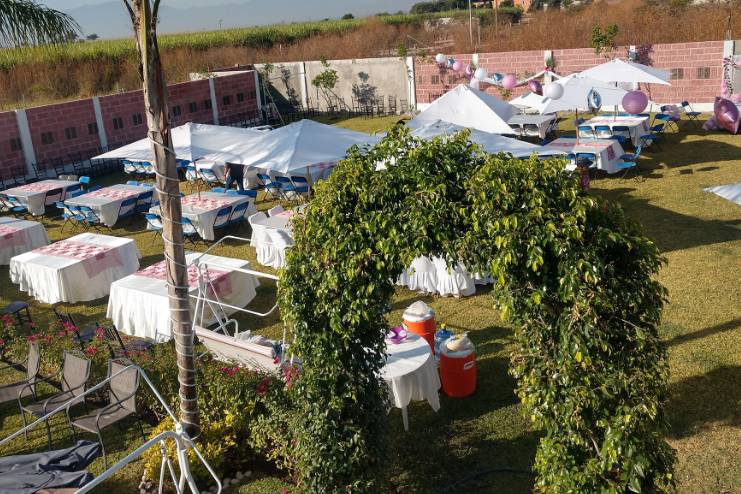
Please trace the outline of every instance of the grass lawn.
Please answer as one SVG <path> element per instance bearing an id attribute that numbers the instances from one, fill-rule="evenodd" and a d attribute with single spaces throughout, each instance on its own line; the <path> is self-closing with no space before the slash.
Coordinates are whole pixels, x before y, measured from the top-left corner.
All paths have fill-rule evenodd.
<path id="1" fill-rule="evenodd" d="M 681 132 L 668 134 L 662 150 L 648 149 L 639 162 L 644 181 L 603 176 L 592 182 L 593 192 L 619 202 L 631 217 L 643 223 L 646 232 L 665 253 L 668 263 L 659 277 L 669 290 L 669 300 L 664 313 L 662 333 L 670 352 L 671 377 L 668 415 L 671 425 L 669 440 L 678 453 L 677 475 L 680 492 L 737 492 L 741 482 L 741 279 L 741 207 L 702 191 L 703 187 L 738 182 L 741 175 L 741 137 L 722 133 L 707 133 L 684 121 Z M 387 492 L 477 492 L 522 493 L 531 491 L 532 476 L 512 470 L 530 470 L 539 434 L 529 429 L 513 391 L 513 381 L 507 374 L 509 353 L 514 349 L 511 330 L 498 319 L 486 290 L 479 290 L 475 296 L 462 299 L 423 296 L 398 288 L 389 321 L 398 324 L 403 309 L 421 297 L 437 311 L 437 319 L 458 330 L 468 331 L 477 348 L 478 390 L 470 399 L 441 398 L 442 408 L 435 414 L 426 403 L 414 403 L 409 410 L 411 432 L 403 433 L 399 410 L 391 410 L 388 424 L 392 445 Z M 142 267 L 162 259 L 162 241 L 153 244 L 142 220 L 129 226 L 114 230 L 113 235 L 134 237 L 142 253 Z M 277 473 L 256 469 L 252 480 L 235 489 L 240 493 L 275 493 L 288 486 Z M 104 319 L 107 298 L 88 303 L 61 306 L 82 322 Z M 134 427 L 124 433 L 110 432 L 105 437 L 113 458 L 133 449 L 137 435 Z M 367 132 L 383 129 L 397 118 L 376 119 L 358 118 L 327 122 Z M 109 483 L 109 492 L 132 492 L 142 471 L 134 464 Z M 242 325 L 277 338 L 282 328 L 276 314 L 265 319 L 243 318 Z M 9 282 L 8 268 L 0 266 L 0 304 L 28 298 Z M 14 431 L 20 424 L 16 406 L 0 406 L 0 438 Z M 254 249 L 232 245 L 220 248 L 217 254 L 255 260 Z M 32 302 L 33 318 L 39 323 L 50 320 L 51 307 Z M 274 301 L 274 286 L 262 286 L 255 304 L 265 307 Z M 70 443 L 64 420 L 57 420 L 55 429 L 56 447 Z M 41 430 L 30 443 L 15 442 L 14 453 L 44 446 Z M 52 241 L 70 236 L 60 233 L 60 221 L 43 218 Z M 96 181 L 102 185 L 124 181 L 120 174 Z M 102 471 L 102 460 L 92 465 L 92 471 Z M 249 236 L 246 226 L 239 234 Z"/>

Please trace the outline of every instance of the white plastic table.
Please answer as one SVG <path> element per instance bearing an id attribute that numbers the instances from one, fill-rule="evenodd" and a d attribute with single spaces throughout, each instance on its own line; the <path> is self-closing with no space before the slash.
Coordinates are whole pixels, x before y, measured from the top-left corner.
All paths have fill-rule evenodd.
<path id="1" fill-rule="evenodd" d="M 169 319 L 167 287 L 162 263 L 158 263 L 113 283 L 108 303 L 107 315 L 114 323 L 117 329 L 127 334 L 158 342 L 168 341 L 172 338 Z M 215 263 L 219 266 L 209 270 L 213 285 L 213 290 L 220 301 L 238 307 L 244 307 L 254 299 L 259 281 L 255 276 L 222 267 L 250 269 L 250 263 L 245 260 L 209 255 L 203 255 L 204 264 Z M 197 295 L 197 271 L 190 265 L 189 274 L 190 295 Z M 207 306 L 204 313 L 204 324 L 209 325 L 216 321 L 214 314 Z M 186 253 L 186 261 L 189 265 L 200 254 L 195 252 Z M 226 315 L 233 314 L 235 310 L 224 307 Z M 196 300 L 191 298 L 191 312 L 195 307 Z M 209 298 L 215 300 L 214 293 L 210 293 Z"/>
<path id="2" fill-rule="evenodd" d="M 125 200 L 138 197 L 139 195 L 154 189 L 149 189 L 144 187 L 124 184 L 118 184 L 112 186 L 103 188 L 96 191 L 90 192 L 74 198 L 68 199 L 64 202 L 68 205 L 81 206 L 87 206 L 93 209 L 96 214 L 100 217 L 103 224 L 109 227 L 113 227 L 118 219 L 118 214 L 120 209 L 121 203 Z"/>
<path id="3" fill-rule="evenodd" d="M 14 257 L 10 261 L 10 274 L 12 282 L 20 285 L 20 289 L 42 302 L 52 304 L 63 302 L 73 303 L 98 299 L 108 295 L 112 283 L 138 270 L 140 254 L 135 243 L 132 239 L 89 233 L 84 233 Z"/>
<path id="4" fill-rule="evenodd" d="M 387 361 L 381 372 L 389 388 L 390 397 L 395 407 L 402 410 L 403 423 L 405 431 L 409 430 L 407 407 L 412 400 L 426 400 L 436 413 L 440 407 L 438 391 L 441 385 L 433 354 L 427 341 L 419 336 L 410 332 L 405 341 L 399 344 L 387 343 Z"/>
<path id="5" fill-rule="evenodd" d="M 64 200 L 68 188 L 79 185 L 79 182 L 66 180 L 48 179 L 11 188 L 2 192 L 3 194 L 17 197 L 20 203 L 26 206 L 29 212 L 34 216 L 43 215 L 45 211 L 45 206 L 51 204 L 50 201 L 47 205 L 46 196 L 48 191 L 56 189 L 62 189 L 62 196 L 57 200 Z"/>
<path id="6" fill-rule="evenodd" d="M 518 114 L 511 117 L 507 122 L 510 126 L 514 128 L 516 127 L 521 129 L 520 135 L 525 135 L 525 126 L 533 125 L 537 127 L 539 136 L 541 139 L 545 138 L 556 120 L 556 114 Z"/>
<path id="7" fill-rule="evenodd" d="M 633 146 L 637 146 L 641 144 L 641 136 L 650 133 L 649 118 L 636 116 L 620 116 L 614 117 L 604 115 L 593 118 L 580 125 L 589 126 L 593 128 L 597 126 L 609 126 L 611 129 L 615 126 L 624 126 L 629 128 L 630 135 Z"/>
<path id="8" fill-rule="evenodd" d="M 214 240 L 215 236 L 213 228 L 213 224 L 218 212 L 222 207 L 229 206 L 233 208 L 237 205 L 244 202 L 250 201 L 250 197 L 246 196 L 232 195 L 222 193 L 207 192 L 192 194 L 182 198 L 182 208 L 183 216 L 190 219 L 200 236 L 206 240 Z M 244 217 L 256 212 L 254 202 L 251 202 Z M 149 211 L 160 215 L 160 206 L 154 206 Z"/>
<path id="9" fill-rule="evenodd" d="M 42 224 L 38 222 L 19 219 L 11 217 L 0 217 L 0 264 L 4 265 L 8 265 L 11 258 L 15 256 L 42 246 L 48 245 L 49 242 L 46 230 Z"/>
<path id="10" fill-rule="evenodd" d="M 598 169 L 604 170 L 609 174 L 617 173 L 621 171 L 616 165 L 621 162 L 620 157 L 625 154 L 623 149 L 618 141 L 611 139 L 579 139 L 568 137 L 561 137 L 549 143 L 544 147 L 569 153 L 594 153 L 597 159 L 596 164 Z"/>

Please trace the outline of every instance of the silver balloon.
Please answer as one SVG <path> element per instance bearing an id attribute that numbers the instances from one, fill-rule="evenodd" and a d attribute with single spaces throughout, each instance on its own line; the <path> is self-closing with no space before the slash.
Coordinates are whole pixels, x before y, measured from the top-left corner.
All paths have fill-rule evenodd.
<path id="1" fill-rule="evenodd" d="M 542 87 L 543 96 L 551 99 L 556 100 L 563 96 L 563 86 L 555 82 L 551 82 Z"/>
<path id="2" fill-rule="evenodd" d="M 444 54 L 440 53 L 438 53 L 435 58 L 436 62 L 439 64 L 445 64 L 447 60 L 446 56 Z"/>

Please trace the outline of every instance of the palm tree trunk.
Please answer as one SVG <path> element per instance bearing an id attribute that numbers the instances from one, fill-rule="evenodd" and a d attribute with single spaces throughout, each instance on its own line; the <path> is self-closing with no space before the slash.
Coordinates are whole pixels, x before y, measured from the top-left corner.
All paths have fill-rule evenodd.
<path id="1" fill-rule="evenodd" d="M 171 332 L 174 336 L 177 356 L 181 422 L 190 436 L 196 437 L 199 431 L 198 408 L 196 397 L 194 355 L 194 340 L 190 317 L 190 306 L 188 294 L 187 268 L 185 259 L 184 240 L 181 221 L 182 215 L 176 160 L 173 150 L 168 118 L 167 88 L 161 63 L 156 35 L 157 15 L 159 0 L 150 5 L 150 0 L 124 0 L 134 25 L 137 46 L 140 56 L 145 108 L 149 134 L 155 158 L 156 188 L 159 196 L 163 226 L 164 251 L 166 260 Z"/>

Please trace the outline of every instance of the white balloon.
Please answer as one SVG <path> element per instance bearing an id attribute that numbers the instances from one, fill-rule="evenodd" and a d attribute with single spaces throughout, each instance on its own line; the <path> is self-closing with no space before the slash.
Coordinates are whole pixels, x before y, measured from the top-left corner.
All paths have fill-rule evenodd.
<path id="1" fill-rule="evenodd" d="M 481 81 L 487 78 L 488 77 L 488 73 L 486 69 L 482 67 L 478 67 L 474 73 L 474 78 L 479 81 Z"/>
<path id="2" fill-rule="evenodd" d="M 551 99 L 556 100 L 563 96 L 563 86 L 555 82 L 551 82 L 543 86 L 542 92 L 543 96 Z"/>
<path id="3" fill-rule="evenodd" d="M 480 89 L 480 80 L 476 78 L 472 78 L 469 83 L 470 88 L 478 90 Z"/>
<path id="4" fill-rule="evenodd" d="M 435 59 L 438 64 L 442 64 L 446 63 L 446 59 L 447 60 L 445 55 L 441 53 L 438 53 L 435 58 Z"/>

